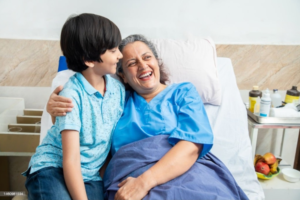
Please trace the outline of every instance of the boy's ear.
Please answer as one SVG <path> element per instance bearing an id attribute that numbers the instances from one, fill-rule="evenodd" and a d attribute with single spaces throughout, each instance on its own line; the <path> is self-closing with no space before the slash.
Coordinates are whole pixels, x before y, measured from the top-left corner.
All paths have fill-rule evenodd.
<path id="1" fill-rule="evenodd" d="M 91 68 L 93 68 L 95 65 L 93 61 L 85 61 L 85 63 L 84 61 L 85 65 Z"/>
<path id="2" fill-rule="evenodd" d="M 128 83 L 126 78 L 123 73 L 119 72 L 118 75 L 123 79 L 124 83 Z"/>

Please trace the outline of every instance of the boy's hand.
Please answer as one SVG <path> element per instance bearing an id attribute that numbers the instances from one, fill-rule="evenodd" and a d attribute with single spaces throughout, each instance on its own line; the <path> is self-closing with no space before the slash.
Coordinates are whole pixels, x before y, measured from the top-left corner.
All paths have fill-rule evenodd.
<path id="1" fill-rule="evenodd" d="M 51 95 L 48 101 L 47 106 L 47 112 L 53 117 L 66 115 L 66 112 L 68 112 L 72 111 L 73 103 L 72 105 L 72 100 L 68 98 L 60 96 L 58 96 L 59 92 L 63 89 L 63 86 L 58 86 Z"/>

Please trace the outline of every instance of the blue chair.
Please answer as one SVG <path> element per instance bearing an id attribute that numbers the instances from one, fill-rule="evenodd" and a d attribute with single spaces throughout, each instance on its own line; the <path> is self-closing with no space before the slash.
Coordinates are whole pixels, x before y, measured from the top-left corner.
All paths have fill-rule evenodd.
<path id="1" fill-rule="evenodd" d="M 58 72 L 63 71 L 68 69 L 66 61 L 66 57 L 64 56 L 60 56 L 59 60 L 58 71 Z"/>

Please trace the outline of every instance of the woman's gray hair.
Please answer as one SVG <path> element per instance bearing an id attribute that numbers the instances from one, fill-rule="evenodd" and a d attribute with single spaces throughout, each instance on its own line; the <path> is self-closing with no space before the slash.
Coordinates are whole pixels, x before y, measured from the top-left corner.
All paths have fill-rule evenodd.
<path id="1" fill-rule="evenodd" d="M 158 54 L 154 45 L 151 41 L 147 40 L 143 35 L 135 34 L 133 35 L 131 35 L 122 40 L 119 46 L 120 53 L 121 52 L 122 52 L 125 46 L 131 43 L 138 41 L 142 42 L 148 46 L 157 60 L 159 64 L 160 74 L 160 83 L 165 84 L 169 81 L 169 77 L 161 61 L 161 59 L 159 59 Z M 122 62 L 122 60 L 120 60 L 117 64 L 117 75 L 119 76 L 120 73 L 123 73 Z M 133 89 L 127 84 L 125 84 L 126 88 L 129 89 Z M 121 78 L 120 76 L 121 80 L 124 80 Z"/>
<path id="2" fill-rule="evenodd" d="M 153 43 L 146 39 L 143 35 L 135 34 L 133 35 L 131 35 L 122 40 L 119 46 L 120 53 L 121 52 L 122 52 L 125 46 L 131 43 L 138 41 L 145 43 L 150 49 L 154 55 L 157 60 L 159 59 L 158 56 L 157 52 Z M 117 67 L 117 72 L 122 73 L 123 71 L 122 66 L 122 62 L 118 62 Z"/>

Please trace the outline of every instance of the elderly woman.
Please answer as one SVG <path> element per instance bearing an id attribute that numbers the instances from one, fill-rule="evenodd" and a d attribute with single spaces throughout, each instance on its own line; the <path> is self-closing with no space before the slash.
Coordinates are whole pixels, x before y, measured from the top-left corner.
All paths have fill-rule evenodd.
<path id="1" fill-rule="evenodd" d="M 124 112 L 114 131 L 111 150 L 112 158 L 105 171 L 104 182 L 108 199 L 239 199 L 247 199 L 247 197 L 239 187 L 230 173 L 223 163 L 209 152 L 213 144 L 213 135 L 205 109 L 201 99 L 194 86 L 190 83 L 184 83 L 165 85 L 168 78 L 162 65 L 159 61 L 157 53 L 152 43 L 140 35 L 132 35 L 122 40 L 119 48 L 123 55 L 123 59 L 117 64 L 117 71 L 124 83 L 127 90 Z M 55 107 L 56 103 L 48 104 L 48 112 L 53 115 L 67 111 L 68 103 Z M 63 101 L 53 94 L 48 102 Z"/>

